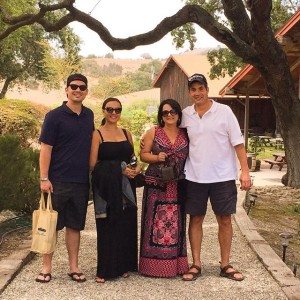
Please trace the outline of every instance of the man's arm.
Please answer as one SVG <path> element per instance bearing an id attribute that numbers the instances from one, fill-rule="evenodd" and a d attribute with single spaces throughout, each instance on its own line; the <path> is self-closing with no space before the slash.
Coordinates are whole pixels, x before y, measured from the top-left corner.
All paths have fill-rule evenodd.
<path id="1" fill-rule="evenodd" d="M 48 175 L 51 159 L 52 150 L 53 146 L 43 143 L 41 143 L 40 155 L 39 159 L 40 173 L 40 187 L 43 192 L 49 192 L 47 191 L 53 192 L 53 188 L 51 183 L 48 177 Z"/>
<path id="2" fill-rule="evenodd" d="M 249 175 L 249 169 L 247 161 L 247 156 L 245 148 L 243 144 L 239 144 L 235 146 L 234 146 L 241 168 L 241 173 L 239 179 L 241 184 L 240 188 L 243 190 L 249 190 L 252 184 L 251 181 L 250 173 Z"/>

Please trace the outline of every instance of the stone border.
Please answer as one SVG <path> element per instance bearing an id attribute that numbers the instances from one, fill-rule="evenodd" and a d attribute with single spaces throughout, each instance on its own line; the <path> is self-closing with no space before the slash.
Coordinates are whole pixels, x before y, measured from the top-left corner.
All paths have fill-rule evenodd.
<path id="1" fill-rule="evenodd" d="M 256 254 L 258 258 L 282 289 L 286 295 L 288 299 L 295 300 L 300 300 L 300 280 L 294 276 L 293 272 L 290 269 L 275 252 L 261 235 L 257 231 L 254 225 L 243 208 L 243 204 L 246 196 L 246 192 L 239 191 L 238 196 L 237 211 L 234 217 L 236 223 L 244 236 L 247 240 L 251 248 Z"/>
<path id="2" fill-rule="evenodd" d="M 2 293 L 9 284 L 16 276 L 21 270 L 25 264 L 26 265 L 35 255 L 36 254 L 30 251 L 31 244 L 31 240 L 26 240 L 21 243 L 21 244 L 16 251 L 15 250 L 12 254 L 5 258 L 0 261 L 0 294 Z"/>

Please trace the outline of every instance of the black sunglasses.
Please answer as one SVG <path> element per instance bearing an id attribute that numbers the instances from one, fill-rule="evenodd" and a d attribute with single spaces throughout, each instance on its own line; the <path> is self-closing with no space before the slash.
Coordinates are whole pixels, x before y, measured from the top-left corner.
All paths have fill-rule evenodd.
<path id="1" fill-rule="evenodd" d="M 107 113 L 113 114 L 111 113 L 115 112 L 116 114 L 120 114 L 122 112 L 122 108 L 118 108 L 106 107 L 105 109 Z"/>
<path id="2" fill-rule="evenodd" d="M 177 115 L 177 112 L 173 109 L 169 110 L 170 111 L 166 110 L 163 110 L 162 112 L 162 116 L 165 117 L 167 117 L 170 113 L 172 117 L 173 116 Z"/>
<path id="3" fill-rule="evenodd" d="M 87 90 L 87 86 L 85 85 L 69 84 L 71 85 L 69 85 L 71 89 L 75 91 L 75 89 L 76 91 L 79 87 L 80 91 L 84 91 Z"/>

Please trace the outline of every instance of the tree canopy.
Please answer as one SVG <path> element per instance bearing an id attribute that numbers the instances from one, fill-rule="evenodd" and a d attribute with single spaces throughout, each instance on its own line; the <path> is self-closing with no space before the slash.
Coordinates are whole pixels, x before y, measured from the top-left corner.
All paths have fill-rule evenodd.
<path id="1" fill-rule="evenodd" d="M 25 25 L 39 24 L 47 32 L 56 32 L 63 29 L 71 22 L 76 21 L 80 22 L 98 34 L 101 40 L 113 50 L 129 50 L 141 45 L 146 45 L 154 43 L 176 28 L 192 23 L 201 27 L 217 40 L 223 44 L 245 63 L 251 64 L 258 70 L 265 81 L 266 87 L 271 98 L 280 127 L 284 142 L 288 166 L 286 183 L 290 186 L 300 187 L 300 143 L 299 135 L 300 129 L 300 103 L 284 50 L 275 37 L 271 21 L 272 11 L 275 1 L 267 0 L 246 0 L 194 1 L 184 6 L 175 14 L 165 18 L 151 31 L 125 38 L 117 38 L 111 35 L 108 29 L 98 20 L 74 7 L 75 0 L 62 0 L 55 4 L 46 2 L 35 7 L 35 11 L 15 15 L 11 13 L 1 5 L 0 12 L 2 22 L 6 24 L 0 32 L 0 41 L 6 38 Z M 214 13 L 210 12 L 208 5 L 215 5 Z M 294 1 L 286 1 L 286 5 L 297 3 Z M 51 19 L 52 14 L 57 17 Z"/>
<path id="2" fill-rule="evenodd" d="M 231 76 L 240 68 L 245 65 L 240 57 L 237 57 L 229 48 L 221 48 L 208 51 L 208 60 L 212 67 L 210 71 L 210 78 L 212 79 L 225 76 L 227 74 Z M 271 22 L 271 26 L 274 32 L 278 30 L 291 16 L 299 7 L 300 1 L 298 0 L 272 0 L 272 8 L 270 16 Z M 184 44 L 189 43 L 190 49 L 194 49 L 195 43 L 197 40 L 195 27 L 193 23 L 188 23 L 170 32 L 173 38 L 173 41 L 177 48 L 181 48 Z M 199 4 L 215 17 L 215 19 L 220 21 L 229 28 L 230 24 L 224 17 L 222 1 L 220 0 L 185 0 L 186 4 Z"/>
<path id="3" fill-rule="evenodd" d="M 24 26 L 18 30 L 13 32 L 5 39 L 0 42 L 0 80 L 2 79 L 4 83 L 0 92 L 0 98 L 4 98 L 8 88 L 16 84 L 21 84 L 27 86 L 31 86 L 37 80 L 43 81 L 50 88 L 54 87 L 68 74 L 78 67 L 79 57 L 79 39 L 68 26 L 58 32 L 52 33 L 45 32 L 42 27 L 37 24 L 31 26 Z M 37 4 L 37 0 L 14 0 L 6 1 L 2 0 L 1 7 L 5 7 L 7 11 L 14 15 L 22 13 L 25 11 L 33 11 Z M 5 30 L 6 26 L 2 18 L 0 20 L 0 31 Z M 49 18 L 54 21 L 61 15 L 61 11 Z"/>

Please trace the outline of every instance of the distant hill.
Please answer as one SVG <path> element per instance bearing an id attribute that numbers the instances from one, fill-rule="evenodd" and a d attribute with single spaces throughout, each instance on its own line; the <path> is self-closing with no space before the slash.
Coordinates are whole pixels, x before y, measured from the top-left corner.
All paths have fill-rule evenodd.
<path id="1" fill-rule="evenodd" d="M 124 59 L 104 58 L 85 58 L 82 60 L 92 60 L 97 62 L 97 63 L 100 67 L 105 65 L 107 66 L 112 63 L 119 65 L 123 68 L 123 73 L 132 72 L 136 72 L 141 65 L 142 64 L 146 64 L 150 62 L 152 60 L 142 59 Z"/>
<path id="2" fill-rule="evenodd" d="M 24 87 L 19 88 L 15 87 L 13 90 L 9 90 L 6 96 L 9 98 L 27 100 L 31 101 L 35 103 L 42 104 L 49 106 L 57 105 L 65 100 L 65 87 L 63 83 L 60 88 L 56 90 L 46 91 L 41 85 L 36 89 L 28 89 Z M 102 58 L 88 58 L 96 62 L 100 66 L 109 65 L 110 63 L 114 63 L 120 65 L 123 69 L 123 73 L 130 72 L 136 72 L 141 65 L 142 64 L 150 62 L 150 60 L 142 59 L 124 59 Z M 98 78 L 87 76 L 89 83 L 90 90 L 98 82 Z M 93 102 L 91 103 L 99 102 L 99 99 L 89 96 L 88 96 L 85 102 Z M 133 99 L 137 96 L 129 97 L 127 94 L 126 98 L 128 103 L 128 99 Z M 145 91 L 146 97 L 147 100 L 149 93 L 149 91 Z M 87 57 L 83 59 L 88 59 Z M 137 93 L 132 93 L 135 95 Z"/>
<path id="3" fill-rule="evenodd" d="M 36 103 L 43 104 L 47 106 L 52 106 L 60 104 L 65 98 L 65 87 L 63 83 L 60 88 L 56 90 L 47 91 L 40 85 L 38 89 L 27 89 L 23 87 L 20 88 L 16 87 L 12 90 L 8 90 L 7 97 L 10 98 L 28 100 Z M 137 71 L 141 64 L 146 64 L 151 61 L 148 59 L 125 59 L 103 58 L 95 57 L 97 58 L 83 58 L 83 60 L 91 60 L 95 61 L 100 66 L 108 66 L 111 62 L 121 66 L 123 69 L 122 73 L 133 72 Z M 150 89 L 152 90 L 138 92 L 126 95 L 119 96 L 123 101 L 128 102 L 141 97 L 141 99 L 149 99 L 154 97 L 154 99 L 159 99 L 159 89 Z M 208 48 L 203 49 L 195 49 L 191 51 L 185 51 L 180 55 L 188 55 L 203 54 L 212 49 Z M 87 76 L 89 81 L 89 88 L 91 88 L 98 83 L 98 78 Z M 88 95 L 86 102 L 96 103 L 99 102 L 99 99 L 89 96 Z M 166 60 L 161 60 L 162 64 L 164 64 Z"/>

